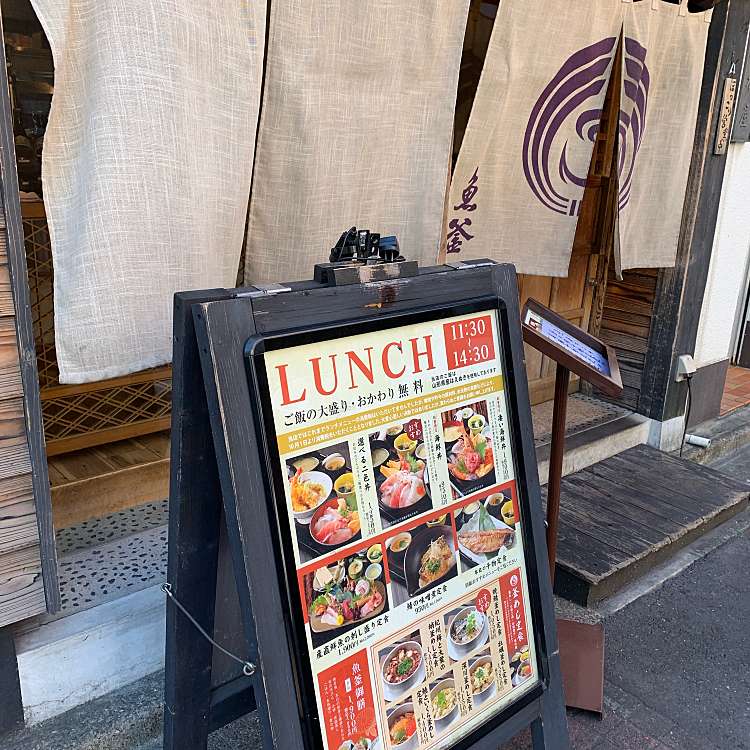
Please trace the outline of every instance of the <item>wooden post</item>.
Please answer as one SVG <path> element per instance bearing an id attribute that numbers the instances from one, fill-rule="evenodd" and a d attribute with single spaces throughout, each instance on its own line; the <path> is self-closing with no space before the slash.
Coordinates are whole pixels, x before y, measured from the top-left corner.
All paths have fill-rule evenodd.
<path id="1" fill-rule="evenodd" d="M 556 553 L 559 517 L 560 497 L 564 451 L 568 390 L 570 378 L 570 371 L 558 362 L 556 369 L 556 374 L 551 444 L 548 475 L 547 514 L 547 527 L 546 534 L 551 581 L 554 588 Z"/>
<path id="2" fill-rule="evenodd" d="M 22 700 L 13 633 L 9 627 L 0 628 L 0 740 L 5 733 L 24 724 L 24 717 Z"/>

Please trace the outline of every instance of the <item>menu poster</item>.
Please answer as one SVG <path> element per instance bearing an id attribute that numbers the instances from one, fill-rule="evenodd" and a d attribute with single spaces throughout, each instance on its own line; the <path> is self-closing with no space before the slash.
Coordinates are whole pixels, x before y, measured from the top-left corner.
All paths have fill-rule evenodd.
<path id="1" fill-rule="evenodd" d="M 497 314 L 489 310 L 267 351 L 263 356 L 293 546 L 298 588 L 320 722 L 321 742 L 325 750 L 423 750 L 452 747 L 539 682 L 521 527 L 525 521 L 520 512 Z"/>

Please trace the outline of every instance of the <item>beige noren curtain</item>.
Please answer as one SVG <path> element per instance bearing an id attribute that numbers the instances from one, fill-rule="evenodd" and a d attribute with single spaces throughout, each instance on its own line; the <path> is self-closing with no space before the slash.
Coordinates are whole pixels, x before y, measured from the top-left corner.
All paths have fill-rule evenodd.
<path id="1" fill-rule="evenodd" d="M 232 2 L 217 0 L 32 0 L 52 48 L 55 65 L 55 89 L 43 153 L 43 186 L 54 260 L 56 346 L 61 382 L 74 383 L 104 379 L 169 362 L 171 358 L 171 310 L 174 291 L 234 285 L 245 224 L 257 120 L 265 25 L 265 2 Z"/>
<path id="2" fill-rule="evenodd" d="M 378 0 L 296 0 L 272 3 L 267 68 L 247 239 L 246 279 L 247 283 L 310 278 L 314 263 L 328 260 L 328 253 L 342 231 L 352 225 L 398 236 L 404 254 L 428 264 L 435 262 L 442 235 L 442 221 L 458 74 L 469 0 Z"/>

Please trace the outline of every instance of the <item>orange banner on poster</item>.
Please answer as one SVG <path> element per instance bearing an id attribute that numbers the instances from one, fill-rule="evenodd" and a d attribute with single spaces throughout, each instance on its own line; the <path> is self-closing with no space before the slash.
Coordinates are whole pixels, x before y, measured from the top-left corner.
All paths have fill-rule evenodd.
<path id="1" fill-rule="evenodd" d="M 324 725 L 329 748 L 339 748 L 348 741 L 355 744 L 362 739 L 375 740 L 378 734 L 368 661 L 367 652 L 363 650 L 323 671 L 317 676 L 322 708 L 321 720 Z"/>
<path id="2" fill-rule="evenodd" d="M 509 655 L 512 655 L 528 644 L 528 638 L 524 608 L 523 593 L 520 568 L 516 568 L 500 578 L 503 618 Z"/>

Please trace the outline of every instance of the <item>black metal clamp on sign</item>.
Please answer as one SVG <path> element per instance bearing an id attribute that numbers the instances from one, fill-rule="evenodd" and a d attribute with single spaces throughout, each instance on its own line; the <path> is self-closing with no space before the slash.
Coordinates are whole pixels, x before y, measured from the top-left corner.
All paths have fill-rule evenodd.
<path id="1" fill-rule="evenodd" d="M 329 263 L 316 264 L 314 268 L 314 279 L 317 283 L 329 286 L 339 286 L 348 284 L 363 283 L 400 279 L 416 276 L 418 272 L 417 262 L 407 260 L 401 253 L 397 237 L 388 236 L 353 226 L 342 233 L 336 245 L 330 250 Z"/>

